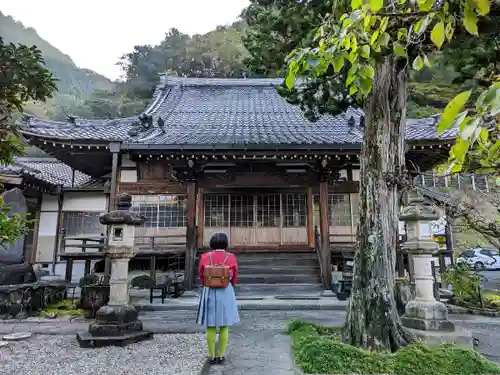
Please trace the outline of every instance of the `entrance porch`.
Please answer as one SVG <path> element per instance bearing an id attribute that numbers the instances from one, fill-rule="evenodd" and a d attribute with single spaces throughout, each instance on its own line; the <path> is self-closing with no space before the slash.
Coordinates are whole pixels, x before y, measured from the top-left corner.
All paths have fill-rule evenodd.
<path id="1" fill-rule="evenodd" d="M 308 214 L 313 209 L 307 205 L 307 193 L 266 193 L 262 194 L 242 193 L 207 193 L 204 197 L 203 211 L 198 218 L 203 224 L 202 248 L 209 247 L 210 239 L 214 232 L 223 231 L 228 234 L 230 247 L 238 249 L 251 248 L 264 248 L 268 249 L 297 247 L 302 248 L 312 248 L 308 234 L 308 228 L 314 226 Z"/>

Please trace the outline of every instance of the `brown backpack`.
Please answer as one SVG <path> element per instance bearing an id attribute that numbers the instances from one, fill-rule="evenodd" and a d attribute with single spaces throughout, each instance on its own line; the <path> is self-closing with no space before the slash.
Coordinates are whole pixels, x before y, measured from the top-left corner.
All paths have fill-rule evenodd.
<path id="1" fill-rule="evenodd" d="M 222 264 L 213 264 L 212 258 L 212 254 L 210 251 L 209 256 L 210 264 L 204 267 L 204 286 L 211 288 L 224 288 L 228 286 L 230 281 L 230 276 L 229 272 L 231 268 L 225 264 L 230 254 L 226 252 L 226 256 Z"/>

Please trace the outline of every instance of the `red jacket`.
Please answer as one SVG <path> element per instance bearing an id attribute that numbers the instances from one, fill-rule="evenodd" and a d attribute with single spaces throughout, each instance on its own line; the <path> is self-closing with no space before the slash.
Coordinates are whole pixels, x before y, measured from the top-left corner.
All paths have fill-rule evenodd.
<path id="1" fill-rule="evenodd" d="M 209 254 L 212 254 L 212 264 L 222 264 L 227 255 L 229 255 L 225 263 L 225 265 L 229 266 L 229 272 L 231 279 L 231 283 L 234 287 L 236 285 L 238 274 L 238 264 L 235 255 L 231 253 L 223 251 L 213 251 L 206 253 L 202 254 L 199 264 L 199 273 L 202 287 L 204 284 L 204 270 L 205 266 L 210 265 L 210 261 Z"/>

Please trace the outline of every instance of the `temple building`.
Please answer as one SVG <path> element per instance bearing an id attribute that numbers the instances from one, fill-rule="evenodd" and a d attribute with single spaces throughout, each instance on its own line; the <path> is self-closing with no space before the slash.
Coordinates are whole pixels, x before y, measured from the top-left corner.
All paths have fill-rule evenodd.
<path id="1" fill-rule="evenodd" d="M 195 265 L 197 254 L 207 249 L 210 237 L 215 231 L 225 231 L 229 236 L 231 252 L 260 255 L 284 255 L 317 261 L 309 280 L 331 286 L 331 263 L 353 245 L 358 215 L 359 162 L 364 120 L 362 112 L 352 108 L 338 116 L 324 115 L 316 123 L 305 119 L 300 108 L 286 102 L 274 89 L 282 80 L 268 79 L 214 79 L 182 78 L 163 76 L 155 91 L 150 106 L 138 117 L 115 119 L 88 120 L 69 117 L 66 123 L 30 118 L 23 124 L 22 131 L 29 142 L 51 155 L 55 159 L 35 162 L 21 158 L 11 169 L 2 171 L 3 179 L 18 177 L 17 183 L 32 184 L 37 179 L 45 184 L 41 192 L 33 196 L 39 219 L 35 249 L 30 252 L 29 259 L 40 264 L 60 263 L 64 236 L 98 236 L 106 231 L 98 222 L 98 215 L 112 208 L 116 193 L 127 192 L 133 196 L 133 208 L 148 218 L 145 226 L 136 232 L 137 248 L 150 267 L 158 267 L 150 259 L 173 253 L 182 254 L 186 285 L 190 288 L 195 284 Z M 436 117 L 408 121 L 406 137 L 408 146 L 407 160 L 425 170 L 446 158 L 456 135 L 453 130 L 436 137 Z M 301 279 L 297 274 L 282 272 L 281 282 L 307 282 L 307 276 Z M 260 280 L 249 270 L 248 282 Z"/>

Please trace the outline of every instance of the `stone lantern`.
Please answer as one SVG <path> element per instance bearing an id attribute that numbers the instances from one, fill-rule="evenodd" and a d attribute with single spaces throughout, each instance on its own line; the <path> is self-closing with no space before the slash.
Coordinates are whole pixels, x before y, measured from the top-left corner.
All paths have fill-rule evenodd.
<path id="1" fill-rule="evenodd" d="M 77 333 L 77 339 L 82 347 L 113 345 L 123 345 L 151 338 L 153 333 L 143 330 L 143 323 L 138 318 L 138 313 L 134 306 L 129 304 L 128 276 L 129 261 L 134 255 L 134 243 L 135 227 L 143 224 L 146 218 L 130 211 L 131 203 L 131 196 L 125 193 L 117 195 L 117 209 L 108 213 L 101 215 L 99 219 L 100 223 L 109 226 L 109 238 L 106 255 L 111 261 L 110 293 L 108 304 L 100 308 L 96 313 L 95 322 L 90 323 L 88 331 Z"/>
<path id="2" fill-rule="evenodd" d="M 418 190 L 414 189 L 408 193 L 408 203 L 402 210 L 400 220 L 405 221 L 407 229 L 407 240 L 403 246 L 413 261 L 413 270 L 415 286 L 415 299 L 408 302 L 405 308 L 405 313 L 402 319 L 403 324 L 408 328 L 418 337 L 431 344 L 450 343 L 458 343 L 472 347 L 472 336 L 466 331 L 457 332 L 453 322 L 448 319 L 447 307 L 434 297 L 434 280 L 431 265 L 432 257 L 439 249 L 439 245 L 432 240 L 431 222 L 440 218 L 438 214 L 431 206 L 425 204 L 424 199 Z"/>

